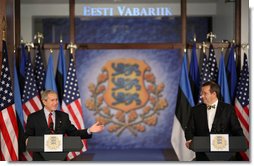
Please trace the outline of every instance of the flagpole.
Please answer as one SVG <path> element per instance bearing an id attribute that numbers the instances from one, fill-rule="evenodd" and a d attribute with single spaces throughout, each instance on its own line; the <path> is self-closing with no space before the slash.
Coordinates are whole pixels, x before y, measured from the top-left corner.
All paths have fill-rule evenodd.
<path id="1" fill-rule="evenodd" d="M 6 41 L 6 21 L 4 16 L 2 22 L 3 27 L 2 34 L 2 48 L 3 46 L 3 41 Z M 1 154 L 4 153 L 2 152 L 1 147 L 1 137 L 0 139 L 0 150 Z M 2 56 L 4 55 L 1 55 L 1 59 L 0 64 L 2 67 Z M 3 155 L 1 155 L 0 156 L 0 161 L 4 161 L 3 160 L 2 156 Z M 0 71 L 0 75 L 1 77 L 1 73 Z M 0 135 L 2 135 L 1 133 Z"/>
<path id="2" fill-rule="evenodd" d="M 70 52 L 72 55 L 77 48 L 77 45 L 71 42 L 67 47 L 67 49 L 70 49 Z"/>

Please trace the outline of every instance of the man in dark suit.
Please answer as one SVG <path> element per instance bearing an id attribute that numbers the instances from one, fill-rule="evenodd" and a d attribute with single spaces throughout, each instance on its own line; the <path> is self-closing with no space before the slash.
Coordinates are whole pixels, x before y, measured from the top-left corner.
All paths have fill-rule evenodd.
<path id="1" fill-rule="evenodd" d="M 80 136 L 82 140 L 83 139 L 88 139 L 92 137 L 92 133 L 101 132 L 104 128 L 104 126 L 99 124 L 98 122 L 94 124 L 89 128 L 81 130 L 77 130 L 77 129 L 71 122 L 67 113 L 60 111 L 56 111 L 56 110 L 58 106 L 58 98 L 56 92 L 55 92 L 51 90 L 47 90 L 42 93 L 41 97 L 44 108 L 41 110 L 31 114 L 28 117 L 25 134 L 26 144 L 30 136 L 43 136 L 46 134 L 65 134 L 69 136 Z M 44 160 L 40 153 L 33 153 L 33 160 L 41 161 Z"/>
<path id="2" fill-rule="evenodd" d="M 219 85 L 214 82 L 210 81 L 202 84 L 201 96 L 203 103 L 199 104 L 191 109 L 190 118 L 187 125 L 185 129 L 185 133 L 186 143 L 187 148 L 190 148 L 191 143 L 194 136 L 208 136 L 211 134 L 229 134 L 229 136 L 243 136 L 243 132 L 237 117 L 234 110 L 234 106 L 219 101 L 220 89 Z M 205 161 L 209 160 L 205 154 L 206 153 L 196 153 L 196 160 Z"/>

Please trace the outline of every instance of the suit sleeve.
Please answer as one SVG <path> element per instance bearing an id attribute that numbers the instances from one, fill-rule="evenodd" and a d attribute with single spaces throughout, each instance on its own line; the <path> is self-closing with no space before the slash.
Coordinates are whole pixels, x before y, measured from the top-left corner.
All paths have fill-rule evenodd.
<path id="1" fill-rule="evenodd" d="M 66 134 L 70 136 L 80 136 L 82 140 L 83 139 L 88 139 L 92 137 L 92 134 L 88 134 L 87 129 L 79 130 L 72 124 L 71 123 L 70 119 L 69 121 L 69 117 L 67 114 L 66 121 Z"/>
<path id="2" fill-rule="evenodd" d="M 194 119 L 193 112 L 193 110 L 194 112 L 193 107 L 190 112 L 190 116 L 188 121 L 187 126 L 186 125 L 184 130 L 185 134 L 185 137 L 186 141 L 191 140 L 193 138 L 194 134 L 193 132 L 195 131 Z"/>
<path id="3" fill-rule="evenodd" d="M 33 118 L 32 116 L 28 116 L 26 127 L 25 136 L 25 140 L 30 136 L 34 136 L 35 134 L 35 130 Z"/>

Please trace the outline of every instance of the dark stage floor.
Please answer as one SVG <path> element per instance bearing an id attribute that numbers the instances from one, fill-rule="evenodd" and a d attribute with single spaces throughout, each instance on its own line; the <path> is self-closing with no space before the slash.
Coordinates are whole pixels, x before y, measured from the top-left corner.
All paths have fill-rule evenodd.
<path id="1" fill-rule="evenodd" d="M 74 159 L 73 161 L 178 161 L 178 160 L 175 153 L 173 149 L 138 149 L 118 150 L 108 150 L 102 149 L 104 150 L 89 150 L 83 153 Z"/>

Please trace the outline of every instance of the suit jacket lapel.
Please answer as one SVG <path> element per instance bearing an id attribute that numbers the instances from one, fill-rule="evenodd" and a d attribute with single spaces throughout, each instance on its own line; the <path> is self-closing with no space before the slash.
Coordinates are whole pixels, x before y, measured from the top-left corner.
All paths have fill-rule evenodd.
<path id="1" fill-rule="evenodd" d="M 43 123 L 42 124 L 44 128 L 48 128 L 48 125 L 47 120 L 44 113 L 44 109 L 43 109 L 39 111 L 41 112 L 40 113 L 43 120 L 42 119 Z"/>
<path id="2" fill-rule="evenodd" d="M 217 129 L 217 128 L 221 126 L 219 126 L 220 124 L 220 119 L 223 108 L 220 102 L 219 101 L 217 106 L 215 115 L 214 120 L 212 126 L 212 128 Z"/>

